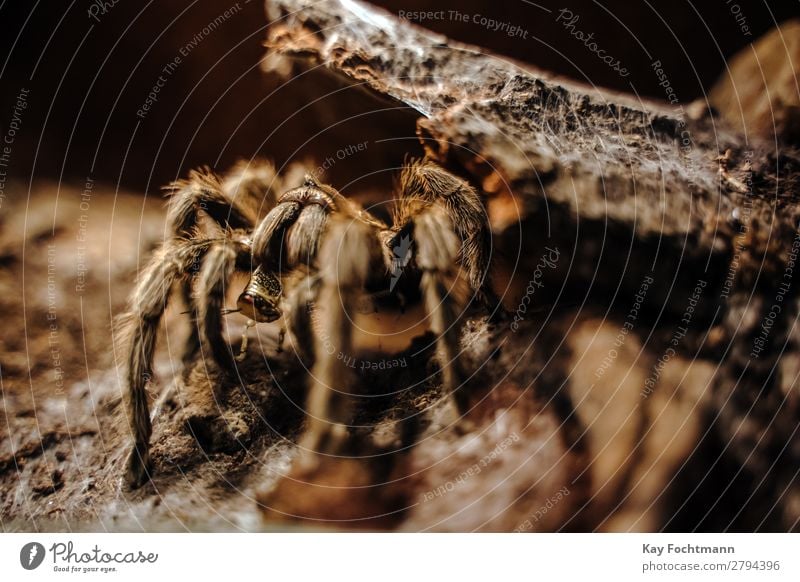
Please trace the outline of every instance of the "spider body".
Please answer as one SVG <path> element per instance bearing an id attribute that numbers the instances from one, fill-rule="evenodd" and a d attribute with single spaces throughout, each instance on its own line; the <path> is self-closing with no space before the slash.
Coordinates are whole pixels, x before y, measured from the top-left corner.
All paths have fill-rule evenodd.
<path id="1" fill-rule="evenodd" d="M 250 318 L 246 327 L 283 318 L 283 325 L 291 334 L 295 348 L 311 361 L 307 410 L 309 423 L 299 445 L 312 453 L 335 453 L 343 447 L 352 413 L 354 377 L 341 358 L 354 353 L 352 316 L 364 299 L 400 303 L 421 298 L 429 328 L 436 337 L 437 357 L 445 393 L 452 394 L 461 413 L 466 412 L 466 396 L 460 388 L 464 376 L 459 357 L 459 317 L 468 299 L 462 289 L 468 285 L 475 296 L 495 307 L 487 274 L 490 248 L 488 222 L 478 194 L 468 183 L 428 160 L 410 162 L 402 171 L 391 226 L 307 173 L 299 186 L 277 195 L 291 177 L 279 178 L 268 164 L 242 169 L 222 181 L 206 172 L 192 172 L 189 180 L 175 185 L 168 223 L 172 233 L 144 271 L 133 294 L 125 328 L 128 335 L 128 411 L 135 444 L 128 461 L 127 482 L 135 488 L 148 480 L 150 471 L 149 442 L 151 427 L 145 388 L 151 377 L 157 329 L 174 285 L 179 284 L 198 326 L 187 346 L 187 359 L 203 344 L 223 370 L 232 370 L 247 354 L 247 333 L 237 357 L 223 335 L 225 288 L 234 271 L 250 274 L 249 282 L 238 297 L 236 310 Z M 321 337 L 336 348 L 333 352 L 321 345 Z M 312 326 L 311 312 L 318 314 L 317 327 Z M 262 206 L 268 211 L 259 217 Z M 278 341 L 281 350 L 283 329 Z"/>

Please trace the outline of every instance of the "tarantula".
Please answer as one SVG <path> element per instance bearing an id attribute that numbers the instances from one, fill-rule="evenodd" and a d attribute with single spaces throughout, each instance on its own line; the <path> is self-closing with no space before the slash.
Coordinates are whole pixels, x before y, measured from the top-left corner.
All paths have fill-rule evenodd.
<path id="1" fill-rule="evenodd" d="M 498 304 L 487 275 L 491 247 L 488 222 L 480 197 L 468 183 L 429 160 L 412 160 L 404 166 L 399 179 L 399 197 L 389 226 L 334 189 L 306 173 L 300 185 L 277 197 L 281 183 L 290 183 L 298 168 L 294 167 L 279 181 L 271 164 L 241 165 L 223 181 L 206 171 L 191 172 L 189 179 L 171 185 L 172 201 L 168 217 L 169 236 L 143 272 L 131 297 L 127 319 L 127 409 L 134 442 L 127 464 L 126 480 L 133 488 L 149 479 L 151 421 L 146 397 L 158 328 L 174 286 L 178 284 L 196 322 L 185 351 L 184 360 L 189 362 L 203 343 L 223 370 L 232 370 L 247 352 L 247 329 L 237 356 L 223 336 L 223 315 L 237 310 L 249 317 L 247 327 L 284 318 L 278 349 L 288 328 L 297 346 L 306 347 L 314 360 L 309 379 L 307 411 L 310 420 L 300 444 L 309 451 L 330 452 L 338 450 L 346 436 L 351 383 L 339 358 L 319 346 L 319 335 L 311 330 L 310 306 L 322 306 L 321 324 L 327 340 L 338 346 L 340 353 L 352 353 L 352 334 L 348 314 L 362 298 L 410 295 L 415 291 L 421 298 L 437 341 L 437 353 L 445 393 L 452 395 L 462 415 L 468 406 L 461 386 L 464 376 L 459 356 L 457 319 L 465 303 L 464 294 L 454 291 L 462 274 L 475 295 L 495 308 Z M 233 310 L 224 310 L 226 284 L 236 270 L 251 275 Z"/>

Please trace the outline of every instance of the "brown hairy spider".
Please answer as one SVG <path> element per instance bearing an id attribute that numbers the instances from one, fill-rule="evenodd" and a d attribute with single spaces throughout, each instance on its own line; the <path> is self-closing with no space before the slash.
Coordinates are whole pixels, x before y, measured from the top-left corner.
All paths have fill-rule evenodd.
<path id="1" fill-rule="evenodd" d="M 184 361 L 190 361 L 203 342 L 222 369 L 232 369 L 247 353 L 247 328 L 237 357 L 224 338 L 222 317 L 237 310 L 251 318 L 246 327 L 284 317 L 284 328 L 292 332 L 293 344 L 313 357 L 306 411 L 310 419 L 300 446 L 314 452 L 337 452 L 344 443 L 349 420 L 351 379 L 340 358 L 321 348 L 319 336 L 311 330 L 310 305 L 322 307 L 319 321 L 325 336 L 342 353 L 353 353 L 350 315 L 362 298 L 420 297 L 436 338 L 438 359 L 445 393 L 452 395 L 462 416 L 466 411 L 466 396 L 459 388 L 464 377 L 459 358 L 459 316 L 465 304 L 464 293 L 455 292 L 461 271 L 475 295 L 495 308 L 497 303 L 487 275 L 490 251 L 488 220 L 478 194 L 468 183 L 429 160 L 410 161 L 401 173 L 391 227 L 307 173 L 301 185 L 276 197 L 279 186 L 290 183 L 292 171 L 280 181 L 270 164 L 237 167 L 224 181 L 206 172 L 192 172 L 188 179 L 171 186 L 173 200 L 167 220 L 171 235 L 151 260 L 132 295 L 126 320 L 127 344 L 128 415 L 135 443 L 128 459 L 126 481 L 135 488 L 149 479 L 151 422 L 146 389 L 151 376 L 157 331 L 173 287 L 178 283 L 197 325 L 187 344 Z M 237 301 L 237 309 L 224 311 L 225 287 L 235 271 L 250 273 L 250 279 Z M 259 208 L 269 211 L 259 222 Z M 279 351 L 284 335 L 283 328 L 279 336 Z"/>

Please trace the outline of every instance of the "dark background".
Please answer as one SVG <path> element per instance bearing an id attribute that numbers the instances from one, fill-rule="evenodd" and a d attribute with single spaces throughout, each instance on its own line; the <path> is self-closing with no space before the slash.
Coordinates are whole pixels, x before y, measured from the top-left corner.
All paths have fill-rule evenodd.
<path id="1" fill-rule="evenodd" d="M 168 79 L 156 103 L 143 121 L 136 115 L 162 70 L 201 29 L 236 2 L 199 0 L 189 3 L 166 1 L 141 3 L 119 0 L 95 21 L 87 15 L 92 2 L 79 0 L 66 7 L 16 0 L 0 4 L 1 99 L 0 130 L 4 136 L 20 88 L 30 89 L 29 105 L 13 147 L 10 171 L 15 179 L 47 178 L 83 182 L 87 176 L 108 184 L 150 192 L 201 163 L 222 171 L 239 157 L 266 156 L 280 162 L 308 155 L 321 159 L 343 145 L 382 135 L 413 135 L 413 116 L 379 110 L 386 107 L 338 86 L 337 81 L 316 73 L 285 85 L 259 71 L 266 23 L 262 1 L 238 2 L 239 10 L 201 41 Z M 800 13 L 799 1 L 770 2 L 746 0 L 736 2 L 752 35 L 745 36 L 725 0 L 660 2 L 550 2 L 451 0 L 435 3 L 410 0 L 380 0 L 388 10 L 457 10 L 519 25 L 529 32 L 527 41 L 456 20 L 426 20 L 420 23 L 453 37 L 588 83 L 656 98 L 665 97 L 649 64 L 660 59 L 682 103 L 702 96 L 724 70 L 725 60 L 777 23 Z M 555 13 L 565 6 L 581 17 L 577 29 L 595 33 L 597 44 L 622 61 L 631 74 L 622 79 L 555 21 Z M 372 147 L 369 163 L 395 165 L 398 152 Z M 368 173 L 369 168 L 346 168 L 343 164 L 330 171 L 334 181 Z M 304 106 L 337 89 L 312 107 Z M 363 111 L 367 115 L 337 123 Z"/>

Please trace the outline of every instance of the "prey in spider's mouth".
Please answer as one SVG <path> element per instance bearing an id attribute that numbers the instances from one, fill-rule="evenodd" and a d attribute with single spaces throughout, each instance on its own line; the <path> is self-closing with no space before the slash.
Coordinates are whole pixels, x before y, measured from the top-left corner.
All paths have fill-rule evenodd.
<path id="1" fill-rule="evenodd" d="M 258 323 L 270 323 L 280 318 L 282 314 L 279 304 L 282 292 L 282 286 L 277 276 L 259 267 L 253 273 L 245 289 L 240 295 L 237 301 L 237 307 L 243 315 Z"/>

